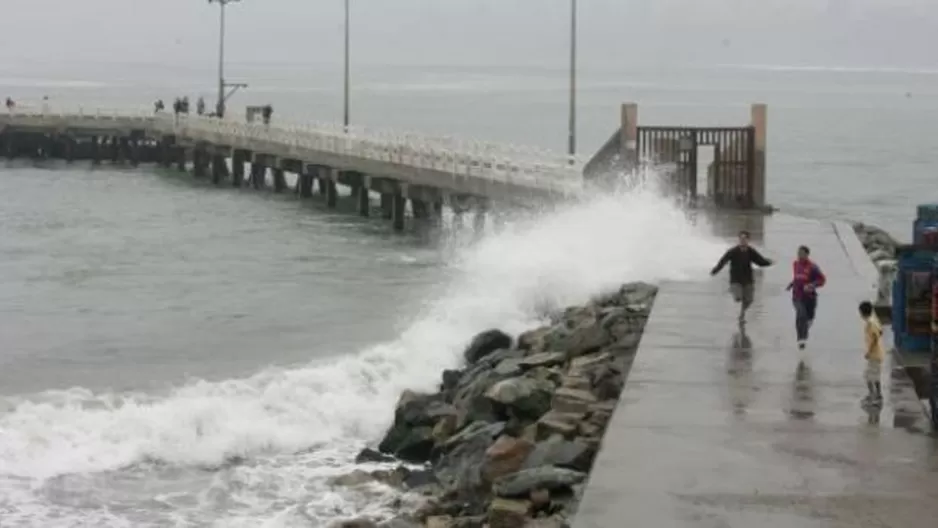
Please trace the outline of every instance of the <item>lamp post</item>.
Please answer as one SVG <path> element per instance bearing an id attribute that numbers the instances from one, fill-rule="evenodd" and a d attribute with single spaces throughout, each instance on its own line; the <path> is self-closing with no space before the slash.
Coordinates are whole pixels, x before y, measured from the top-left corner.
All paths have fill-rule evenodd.
<path id="1" fill-rule="evenodd" d="M 225 82 L 224 75 L 224 68 L 225 26 L 226 22 L 225 17 L 226 6 L 230 3 L 240 2 L 242 0 L 208 0 L 209 4 L 214 3 L 218 3 L 220 7 L 219 30 L 218 78 L 218 90 L 216 108 L 216 115 L 220 118 L 224 117 L 226 100 L 239 88 L 248 86 L 242 83 L 237 83 L 229 84 Z M 229 87 L 234 88 L 231 92 L 227 94 L 225 89 Z"/>
<path id="2" fill-rule="evenodd" d="M 576 153 L 576 79 L 577 45 L 577 0 L 571 0 L 570 33 L 570 55 L 569 88 L 569 111 L 568 134 L 568 147 L 569 163 L 574 165 L 574 160 Z"/>
<path id="3" fill-rule="evenodd" d="M 349 130 L 350 120 L 350 0 L 344 0 L 344 100 L 343 123 L 343 131 L 347 134 Z"/>

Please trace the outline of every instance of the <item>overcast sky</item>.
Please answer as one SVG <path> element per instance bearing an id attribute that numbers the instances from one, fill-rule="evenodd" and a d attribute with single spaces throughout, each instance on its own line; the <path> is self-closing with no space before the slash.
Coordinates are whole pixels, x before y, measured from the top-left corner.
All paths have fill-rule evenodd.
<path id="1" fill-rule="evenodd" d="M 938 68 L 938 0 L 580 0 L 581 62 L 585 67 L 627 68 L 632 65 L 670 63 L 720 64 L 729 63 L 924 68 Z M 565 66 L 568 41 L 569 0 L 353 0 L 353 49 L 355 64 L 502 65 Z M 0 71 L 12 72 L 22 64 L 87 61 L 112 63 L 173 61 L 179 64 L 212 65 L 216 59 L 218 7 L 202 0 L 3 0 L 0 21 Z M 229 7 L 228 57 L 231 62 L 271 61 L 313 65 L 338 65 L 342 53 L 342 0 L 245 0 Z"/>

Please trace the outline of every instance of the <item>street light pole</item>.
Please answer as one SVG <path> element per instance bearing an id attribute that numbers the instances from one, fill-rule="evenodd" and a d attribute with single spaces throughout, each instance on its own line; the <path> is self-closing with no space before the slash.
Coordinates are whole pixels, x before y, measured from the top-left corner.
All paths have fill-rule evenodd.
<path id="1" fill-rule="evenodd" d="M 568 134 L 568 148 L 569 162 L 573 165 L 576 152 L 576 78 L 577 46 L 577 0 L 571 0 L 570 56 L 569 89 L 569 111 Z"/>
<path id="2" fill-rule="evenodd" d="M 225 109 L 225 104 L 227 97 L 225 90 L 229 85 L 225 82 L 224 75 L 224 64 L 225 52 L 224 54 L 226 24 L 225 13 L 227 4 L 234 2 L 239 2 L 242 0 L 208 0 L 208 3 L 216 2 L 220 5 L 219 32 L 218 74 L 218 90 L 216 108 L 216 115 L 220 118 L 224 117 Z M 236 89 L 245 85 L 240 84 L 236 85 L 231 85 Z"/>
<path id="3" fill-rule="evenodd" d="M 344 29 L 344 117 L 343 122 L 344 128 L 344 132 L 348 134 L 350 122 L 350 0 L 344 0 L 344 14 L 345 18 Z"/>

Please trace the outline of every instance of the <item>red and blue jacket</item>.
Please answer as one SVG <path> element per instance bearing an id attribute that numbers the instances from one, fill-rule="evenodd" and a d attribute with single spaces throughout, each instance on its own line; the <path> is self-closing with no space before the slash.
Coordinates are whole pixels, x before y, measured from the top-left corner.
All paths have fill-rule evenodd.
<path id="1" fill-rule="evenodd" d="M 793 263 L 793 279 L 788 287 L 792 292 L 792 297 L 796 300 L 816 297 L 817 294 L 816 289 L 824 286 L 826 282 L 826 277 L 817 265 L 809 259 L 800 260 L 796 259 Z M 812 290 L 806 290 L 805 286 L 810 285 L 814 286 Z"/>

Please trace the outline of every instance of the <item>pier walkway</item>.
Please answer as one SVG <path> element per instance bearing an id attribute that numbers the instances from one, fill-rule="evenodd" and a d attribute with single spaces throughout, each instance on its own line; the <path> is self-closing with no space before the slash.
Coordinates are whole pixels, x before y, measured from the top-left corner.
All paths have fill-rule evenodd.
<path id="1" fill-rule="evenodd" d="M 751 230 L 755 244 L 777 263 L 760 274 L 756 299 L 744 333 L 736 325 L 736 307 L 727 294 L 726 271 L 716 278 L 693 283 L 668 283 L 661 288 L 631 372 L 605 436 L 573 526 L 577 528 L 608 528 L 622 526 L 729 528 L 899 527 L 933 525 L 938 515 L 938 443 L 929 436 L 921 407 L 909 387 L 884 364 L 884 392 L 887 400 L 881 412 L 865 411 L 859 403 L 865 394 L 858 302 L 871 297 L 876 274 L 849 225 L 777 215 L 770 217 L 723 217 L 718 226 L 730 245 L 738 228 Z M 795 346 L 792 306 L 785 288 L 791 273 L 790 263 L 799 244 L 811 246 L 813 258 L 827 274 L 804 367 L 799 366 L 800 353 Z"/>
<path id="2" fill-rule="evenodd" d="M 0 112 L 0 132 L 38 132 L 73 143 L 101 142 L 102 137 L 129 140 L 131 149 L 144 144 L 159 146 L 160 154 L 175 162 L 179 156 L 196 149 L 215 155 L 263 164 L 268 168 L 304 173 L 308 167 L 325 168 L 340 172 L 349 172 L 453 193 L 505 200 L 556 197 L 580 193 L 583 161 L 543 149 L 353 126 L 346 131 L 341 125 L 330 123 L 282 124 L 275 121 L 269 125 L 230 118 L 222 119 L 194 115 L 95 109 L 43 109 L 18 107 L 9 112 Z"/>

